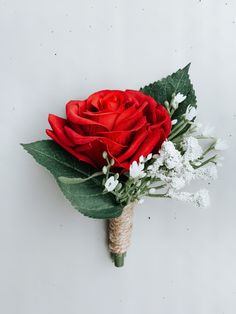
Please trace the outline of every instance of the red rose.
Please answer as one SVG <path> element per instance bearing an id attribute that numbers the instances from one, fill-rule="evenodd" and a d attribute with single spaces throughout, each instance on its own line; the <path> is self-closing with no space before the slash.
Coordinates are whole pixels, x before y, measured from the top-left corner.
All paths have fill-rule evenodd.
<path id="1" fill-rule="evenodd" d="M 66 119 L 53 115 L 49 114 L 49 120 L 52 130 L 46 130 L 47 134 L 62 147 L 80 160 L 84 161 L 99 169 L 106 163 L 102 157 L 102 151 L 107 151 L 109 157 L 114 159 L 115 163 L 114 167 L 128 170 L 131 163 L 135 160 L 137 161 L 141 155 L 146 156 L 150 153 L 157 153 L 163 142 L 168 136 L 171 130 L 171 119 L 166 109 L 151 97 L 146 95 L 141 92 L 131 90 L 121 91 L 117 90 L 113 91 L 106 90 L 93 93 L 86 101 L 74 100 L 67 103 L 66 108 Z"/>

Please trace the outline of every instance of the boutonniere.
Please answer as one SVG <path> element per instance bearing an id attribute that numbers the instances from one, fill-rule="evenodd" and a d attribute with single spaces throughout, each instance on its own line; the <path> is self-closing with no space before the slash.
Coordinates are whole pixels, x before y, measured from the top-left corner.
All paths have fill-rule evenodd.
<path id="1" fill-rule="evenodd" d="M 226 148 L 226 144 L 212 135 L 212 128 L 208 127 L 203 128 L 196 122 L 197 106 L 195 93 L 188 74 L 190 65 L 163 79 L 150 84 L 138 90 L 104 90 L 94 93 L 84 100 L 74 100 L 67 102 L 65 110 L 65 117 L 49 114 L 50 129 L 45 130 L 50 139 L 22 145 L 35 159 L 39 163 L 51 172 L 64 195 L 78 211 L 87 216 L 93 218 L 108 219 L 109 247 L 113 259 L 116 266 L 123 266 L 125 257 L 131 238 L 133 213 L 136 204 L 143 202 L 145 197 L 166 198 L 172 198 L 188 202 L 198 207 L 206 207 L 209 203 L 208 191 L 204 189 L 193 192 L 188 192 L 183 189 L 193 180 L 214 180 L 217 176 L 217 167 L 222 162 L 218 152 Z"/>

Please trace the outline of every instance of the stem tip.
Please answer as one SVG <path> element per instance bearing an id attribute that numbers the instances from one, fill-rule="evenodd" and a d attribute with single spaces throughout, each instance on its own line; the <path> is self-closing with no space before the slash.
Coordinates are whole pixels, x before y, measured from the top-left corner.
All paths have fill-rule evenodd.
<path id="1" fill-rule="evenodd" d="M 112 258 L 116 267 L 120 267 L 124 266 L 124 261 L 126 253 L 122 253 L 118 254 L 119 253 L 112 253 Z"/>

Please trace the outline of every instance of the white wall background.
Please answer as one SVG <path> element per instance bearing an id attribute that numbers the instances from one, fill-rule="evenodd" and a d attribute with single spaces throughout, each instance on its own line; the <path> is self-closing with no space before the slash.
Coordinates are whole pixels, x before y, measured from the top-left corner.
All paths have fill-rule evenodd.
<path id="1" fill-rule="evenodd" d="M 0 191 L 1 195 L 0 228 L 0 312 L 6 314 L 93 314 L 98 313 L 153 314 L 236 314 L 236 221 L 235 188 L 236 85 L 236 0 L 230 0 L 144 0 L 91 1 L 85 0 L 40 0 L 0 0 L 0 137 Z M 67 100 L 86 97 L 91 93 L 102 88 L 135 89 L 168 74 L 192 61 L 191 74 L 198 97 L 199 121 L 215 125 L 219 135 L 225 137 L 230 144 L 224 166 L 220 171 L 219 180 L 209 186 L 212 198 L 212 208 L 200 210 L 176 201 L 148 200 L 136 210 L 133 240 L 123 269 L 116 269 L 110 261 L 106 245 L 105 222 L 89 219 L 76 212 L 64 198 L 49 173 L 35 163 L 31 157 L 19 146 L 19 142 L 28 142 L 46 138 L 44 130 L 47 126 L 47 116 L 49 112 L 62 115 Z"/>

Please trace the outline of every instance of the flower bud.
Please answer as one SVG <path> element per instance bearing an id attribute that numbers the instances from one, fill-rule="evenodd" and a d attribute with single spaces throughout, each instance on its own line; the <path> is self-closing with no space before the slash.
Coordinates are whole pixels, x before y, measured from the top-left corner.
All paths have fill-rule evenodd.
<path id="1" fill-rule="evenodd" d="M 102 171 L 104 174 L 107 174 L 107 167 L 105 166 L 103 166 Z"/>
<path id="2" fill-rule="evenodd" d="M 103 151 L 102 156 L 105 160 L 106 159 L 108 155 L 106 151 Z"/>
<path id="3" fill-rule="evenodd" d="M 166 99 L 166 101 L 164 101 L 164 106 L 167 108 L 169 108 L 169 103 Z"/>
<path id="4" fill-rule="evenodd" d="M 113 159 L 110 160 L 110 164 L 112 167 L 115 163 L 115 160 Z"/>

